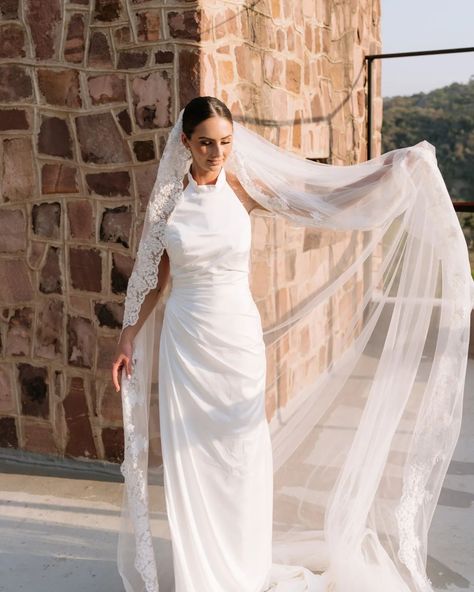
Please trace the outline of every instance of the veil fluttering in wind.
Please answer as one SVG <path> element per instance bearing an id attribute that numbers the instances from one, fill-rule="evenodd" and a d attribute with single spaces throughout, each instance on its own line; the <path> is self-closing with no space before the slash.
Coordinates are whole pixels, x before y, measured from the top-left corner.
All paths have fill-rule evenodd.
<path id="1" fill-rule="evenodd" d="M 474 289 L 466 243 L 431 144 L 425 141 L 350 166 L 316 163 L 278 147 L 241 124 L 234 121 L 233 145 L 225 169 L 236 176 L 249 195 L 269 212 L 258 211 L 258 255 L 278 276 L 284 254 L 291 247 L 306 270 L 305 281 L 266 295 L 264 335 L 273 370 L 266 395 L 288 397 L 270 420 L 274 466 L 274 522 L 273 561 L 325 573 L 329 589 L 338 592 L 380 592 L 382 581 L 384 592 L 432 592 L 426 573 L 427 534 L 450 459 L 459 435 Z M 131 379 L 122 372 L 122 395 L 125 437 L 125 457 L 121 468 L 125 479 L 124 498 L 118 556 L 119 569 L 127 592 L 168 592 L 171 567 L 165 502 L 160 484 L 164 473 L 159 456 L 157 365 L 162 310 L 167 298 L 164 292 L 158 309 L 151 313 L 134 339 Z M 127 291 L 123 328 L 136 323 L 145 296 L 158 285 L 158 265 L 164 249 L 163 237 L 168 217 L 183 193 L 183 178 L 192 160 L 181 141 L 183 109 L 169 135 L 147 209 L 143 232 Z"/>

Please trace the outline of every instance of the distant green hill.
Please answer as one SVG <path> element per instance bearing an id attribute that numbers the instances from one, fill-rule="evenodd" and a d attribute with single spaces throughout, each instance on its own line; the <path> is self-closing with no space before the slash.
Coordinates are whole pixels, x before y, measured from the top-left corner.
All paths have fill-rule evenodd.
<path id="1" fill-rule="evenodd" d="M 435 146 L 438 163 L 449 192 L 453 201 L 459 200 L 474 201 L 474 74 L 466 84 L 456 83 L 425 93 L 421 92 L 410 96 L 396 96 L 383 99 L 382 152 L 415 144 L 425 139 Z"/>

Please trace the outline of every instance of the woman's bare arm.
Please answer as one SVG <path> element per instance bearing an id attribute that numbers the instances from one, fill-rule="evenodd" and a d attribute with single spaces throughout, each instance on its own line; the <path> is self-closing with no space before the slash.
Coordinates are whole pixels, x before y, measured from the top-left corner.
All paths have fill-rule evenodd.
<path id="1" fill-rule="evenodd" d="M 158 282 L 157 287 L 153 289 L 146 295 L 140 308 L 138 321 L 134 325 L 130 325 L 124 328 L 121 334 L 117 347 L 115 358 L 112 367 L 112 380 L 115 387 L 116 391 L 120 391 L 120 371 L 124 365 L 129 378 L 131 375 L 131 362 L 133 347 L 133 342 L 137 334 L 156 305 L 162 292 L 166 286 L 169 279 L 169 272 L 170 268 L 168 255 L 165 249 L 160 261 L 158 272 Z"/>
<path id="2" fill-rule="evenodd" d="M 158 268 L 158 278 L 157 287 L 149 291 L 144 300 L 140 308 L 138 321 L 133 325 L 129 325 L 123 329 L 117 346 L 116 354 L 112 368 L 112 380 L 117 392 L 120 390 L 120 371 L 124 365 L 129 378 L 131 375 L 131 362 L 133 347 L 133 341 L 148 317 L 157 304 L 161 294 L 166 286 L 169 279 L 170 266 L 168 253 L 164 249 Z M 187 187 L 188 181 L 187 174 L 183 180 L 183 188 Z"/>
<path id="3" fill-rule="evenodd" d="M 159 264 L 158 275 L 158 282 L 157 287 L 151 290 L 146 296 L 140 308 L 139 318 L 136 324 L 128 326 L 124 329 L 121 336 L 121 340 L 124 338 L 133 340 L 156 305 L 162 292 L 166 286 L 169 276 L 169 258 L 165 249 L 164 251 Z"/>

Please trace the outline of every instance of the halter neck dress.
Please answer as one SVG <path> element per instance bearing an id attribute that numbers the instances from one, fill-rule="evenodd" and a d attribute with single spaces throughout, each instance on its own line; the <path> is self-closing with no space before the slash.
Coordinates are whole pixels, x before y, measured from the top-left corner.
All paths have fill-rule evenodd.
<path id="1" fill-rule="evenodd" d="M 199 185 L 188 170 L 188 183 L 170 216 L 166 227 L 165 242 L 170 263 L 171 289 L 165 307 L 159 348 L 159 414 L 166 508 L 172 544 L 174 589 L 161 592 L 326 592 L 325 578 L 302 566 L 272 563 L 273 507 L 273 470 L 272 445 L 265 410 L 266 355 L 260 314 L 252 296 L 249 284 L 251 225 L 249 214 L 227 181 L 223 166 L 214 184 Z"/>
<path id="2" fill-rule="evenodd" d="M 271 564 L 273 477 L 270 433 L 265 414 L 266 357 L 260 315 L 249 288 L 249 262 L 251 243 L 251 222 L 247 211 L 226 180 L 225 170 L 222 166 L 215 184 L 199 185 L 188 171 L 188 183 L 168 220 L 165 235 L 166 249 L 170 260 L 171 289 L 166 303 L 160 339 L 159 362 L 159 393 L 160 429 L 164 474 L 165 498 L 172 543 L 175 592 L 263 592 L 267 587 Z"/>

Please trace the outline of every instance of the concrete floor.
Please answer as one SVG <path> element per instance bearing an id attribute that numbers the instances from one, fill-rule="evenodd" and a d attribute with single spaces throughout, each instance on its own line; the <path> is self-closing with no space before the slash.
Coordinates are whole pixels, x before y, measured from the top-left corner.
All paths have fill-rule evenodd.
<path id="1" fill-rule="evenodd" d="M 90 474 L 90 467 L 85 467 L 89 478 L 81 478 L 81 473 L 63 466 L 44 468 L 37 462 L 32 463 L 3 460 L 0 464 L 1 475 L 0 492 L 0 592 L 124 592 L 116 567 L 115 559 L 122 489 L 117 472 Z M 429 542 L 428 574 L 436 590 L 458 592 L 474 589 L 474 516 L 472 510 L 474 495 L 474 360 L 470 359 L 468 364 L 462 431 L 441 495 L 430 531 Z"/>

